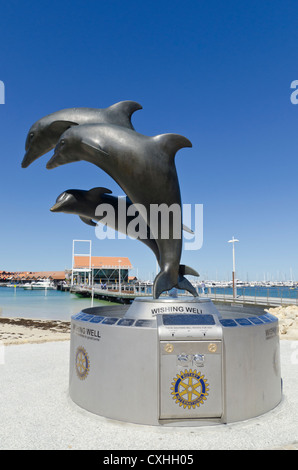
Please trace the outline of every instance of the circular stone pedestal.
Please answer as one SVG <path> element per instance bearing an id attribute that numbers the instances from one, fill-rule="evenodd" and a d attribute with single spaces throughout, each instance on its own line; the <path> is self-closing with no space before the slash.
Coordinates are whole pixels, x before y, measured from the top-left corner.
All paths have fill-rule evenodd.
<path id="1" fill-rule="evenodd" d="M 278 319 L 260 309 L 217 307 L 209 299 L 189 298 L 161 299 L 138 298 L 129 306 L 117 306 L 88 308 L 71 318 L 70 375 L 70 396 L 73 401 L 86 410 L 108 418 L 147 425 L 201 425 L 240 421 L 260 415 L 274 408 L 281 400 L 281 384 Z"/>

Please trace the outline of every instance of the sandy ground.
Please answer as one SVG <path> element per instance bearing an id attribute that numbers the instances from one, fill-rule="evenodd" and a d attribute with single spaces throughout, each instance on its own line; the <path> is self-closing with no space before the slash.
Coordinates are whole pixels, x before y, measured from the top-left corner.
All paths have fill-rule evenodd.
<path id="1" fill-rule="evenodd" d="M 70 339 L 70 322 L 66 322 L 57 320 L 39 320 L 20 318 L 0 318 L 0 342 L 5 345 L 31 343 L 41 343 L 51 341 L 64 341 Z"/>
<path id="2" fill-rule="evenodd" d="M 51 341 L 64 341 L 70 339 L 70 322 L 55 320 L 39 320 L 20 318 L 0 318 L 0 342 L 5 345 L 31 343 L 39 343 Z M 266 311 L 278 317 L 279 321 L 280 339 L 298 340 L 298 306 L 281 307 L 271 308 Z"/>
<path id="3" fill-rule="evenodd" d="M 292 361 L 294 343 L 297 352 L 298 341 L 281 341 L 281 365 L 283 380 L 283 399 L 276 408 L 258 417 L 235 423 L 204 426 L 149 426 L 117 421 L 91 413 L 73 402 L 69 394 L 69 341 L 58 341 L 39 344 L 22 344 L 5 347 L 4 361 L 0 368 L 1 397 L 0 404 L 1 425 L 0 430 L 0 450 L 94 450 L 103 451 L 96 455 L 98 464 L 103 463 L 102 456 L 133 455 L 134 450 L 146 451 L 150 454 L 170 456 L 193 454 L 197 452 L 193 467 L 202 465 L 202 450 L 245 450 L 298 449 L 298 373 L 298 361 Z M 143 468 L 140 460 L 134 468 L 138 470 Z M 181 461 L 180 465 L 184 470 L 189 466 Z M 133 467 L 127 462 L 123 465 L 128 469 Z M 158 461 L 152 461 L 159 469 Z M 163 461 L 167 468 L 168 461 Z M 138 458 L 143 458 L 142 452 Z M 145 458 L 144 465 L 148 466 Z"/>
<path id="4" fill-rule="evenodd" d="M 264 415 L 241 422 L 215 426 L 197 427 L 160 427 L 137 425 L 107 419 L 93 414 L 77 406 L 69 397 L 68 389 L 70 322 L 0 317 L 0 371 L 1 392 L 0 411 L 1 420 L 0 433 L 0 449 L 15 450 L 89 449 L 104 450 L 149 450 L 153 449 L 168 450 L 182 449 L 194 451 L 223 449 L 230 450 L 298 450 L 297 412 L 298 408 L 297 389 L 297 341 L 281 341 L 281 365 L 283 376 L 283 399 L 277 407 Z M 275 308 L 267 310 L 280 319 L 280 339 L 298 340 L 298 306 Z M 32 413 L 32 403 L 34 403 L 34 413 Z M 3 344 L 11 346 L 1 348 Z"/>

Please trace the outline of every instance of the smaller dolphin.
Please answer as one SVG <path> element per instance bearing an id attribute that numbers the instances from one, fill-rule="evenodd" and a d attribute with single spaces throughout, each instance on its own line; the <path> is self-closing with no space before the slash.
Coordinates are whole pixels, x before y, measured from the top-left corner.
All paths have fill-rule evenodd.
<path id="1" fill-rule="evenodd" d="M 34 161 L 54 148 L 63 132 L 69 128 L 76 125 L 94 123 L 106 123 L 121 126 L 133 130 L 135 130 L 131 122 L 131 116 L 136 110 L 143 109 L 139 103 L 132 101 L 121 101 L 107 108 L 74 108 L 64 109 L 45 116 L 34 123 L 31 127 L 28 133 L 25 146 L 26 153 L 22 162 L 22 167 L 26 168 Z"/>
<path id="2" fill-rule="evenodd" d="M 102 222 L 105 216 L 96 216 L 96 208 L 101 204 L 108 204 L 114 209 L 115 217 L 114 219 L 103 221 L 109 223 L 109 227 L 113 229 L 134 238 L 136 234 L 129 231 L 129 224 L 138 214 L 134 216 L 126 216 L 129 207 L 133 205 L 127 196 L 124 198 L 125 210 L 125 219 L 119 220 L 118 216 L 119 202 L 118 197 L 112 196 L 112 191 L 103 187 L 97 187 L 88 191 L 84 190 L 72 189 L 67 190 L 58 196 L 56 203 L 49 209 L 53 212 L 63 212 L 78 215 L 83 222 L 91 226 L 96 226 L 97 224 L 93 221 Z M 146 223 L 146 238 L 136 238 L 145 244 L 151 249 L 158 260 L 159 258 L 159 251 L 155 240 L 151 236 L 149 228 Z"/>
<path id="3" fill-rule="evenodd" d="M 129 224 L 138 214 L 134 216 L 126 216 L 123 221 L 119 221 L 118 214 L 118 198 L 111 195 L 112 191 L 103 187 L 97 187 L 88 191 L 75 189 L 69 189 L 60 194 L 56 200 L 56 203 L 49 209 L 53 212 L 60 212 L 74 214 L 78 215 L 82 221 L 88 225 L 93 226 L 97 225 L 94 220 L 101 222 L 105 216 L 95 216 L 96 208 L 101 204 L 108 204 L 113 207 L 115 214 L 115 219 L 111 220 L 110 228 L 135 238 L 135 233 L 130 233 Z M 155 239 L 153 238 L 148 225 L 146 228 L 147 234 L 147 238 L 137 238 L 152 250 L 159 264 L 160 261 L 160 253 Z M 180 265 L 176 288 L 186 280 L 188 288 L 188 281 L 184 277 L 185 274 L 191 274 L 195 276 L 200 276 L 197 272 L 188 266 Z M 133 205 L 129 198 L 125 196 L 125 209 L 127 214 L 129 207 Z M 189 228 L 183 225 L 183 230 L 193 233 Z"/>

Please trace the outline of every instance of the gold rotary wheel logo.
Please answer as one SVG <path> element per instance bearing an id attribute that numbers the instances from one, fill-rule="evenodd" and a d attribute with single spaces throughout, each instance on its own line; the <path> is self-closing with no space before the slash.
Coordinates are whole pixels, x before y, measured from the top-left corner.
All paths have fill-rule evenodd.
<path id="1" fill-rule="evenodd" d="M 190 369 L 180 373 L 176 377 L 172 383 L 171 392 L 172 397 L 175 401 L 181 407 L 190 409 L 198 407 L 206 401 L 209 394 L 209 385 L 207 381 L 203 375 L 195 370 Z"/>
<path id="2" fill-rule="evenodd" d="M 75 363 L 76 371 L 77 375 L 80 380 L 85 380 L 88 375 L 90 367 L 90 362 L 89 357 L 84 347 L 80 346 L 81 347 L 78 347 L 76 352 Z"/>

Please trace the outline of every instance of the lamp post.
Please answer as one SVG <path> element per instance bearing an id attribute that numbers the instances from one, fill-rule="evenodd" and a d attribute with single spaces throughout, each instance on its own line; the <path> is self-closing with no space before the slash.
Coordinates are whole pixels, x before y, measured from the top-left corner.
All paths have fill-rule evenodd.
<path id="1" fill-rule="evenodd" d="M 236 293 L 235 278 L 235 242 L 239 242 L 239 240 L 234 238 L 234 235 L 231 240 L 228 241 L 228 243 L 232 243 L 233 245 L 233 270 L 232 274 L 233 286 L 233 299 L 237 298 L 236 297 Z"/>
<path id="2" fill-rule="evenodd" d="M 121 274 L 120 265 L 122 261 L 123 260 L 118 260 L 119 266 L 119 294 L 121 294 Z"/>
<path id="3" fill-rule="evenodd" d="M 94 265 L 92 265 L 91 276 L 92 281 L 91 288 L 91 307 L 93 307 L 94 299 Z"/>

